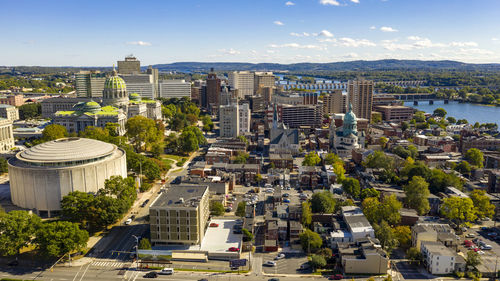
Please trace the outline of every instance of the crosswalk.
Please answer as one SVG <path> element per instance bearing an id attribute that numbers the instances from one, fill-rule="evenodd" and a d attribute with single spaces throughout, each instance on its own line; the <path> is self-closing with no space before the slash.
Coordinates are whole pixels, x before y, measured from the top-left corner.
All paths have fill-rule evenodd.
<path id="1" fill-rule="evenodd" d="M 132 264 L 130 262 L 126 262 L 108 261 L 94 261 L 90 264 L 93 266 L 98 267 L 118 268 L 123 268 L 128 267 Z"/>

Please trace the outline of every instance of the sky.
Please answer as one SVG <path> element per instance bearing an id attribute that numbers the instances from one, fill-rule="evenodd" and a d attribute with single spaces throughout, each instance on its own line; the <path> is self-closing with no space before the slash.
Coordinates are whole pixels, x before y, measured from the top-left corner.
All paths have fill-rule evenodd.
<path id="1" fill-rule="evenodd" d="M 141 60 L 141 65 L 191 61 L 210 62 L 269 62 L 273 63 L 326 62 L 387 59 L 452 60 L 474 63 L 500 63 L 500 0 L 494 0 L 242 0 L 147 0 L 142 1 L 112 0 L 31 1 L 23 0 L 0 0 L 2 9 L 0 51 L 0 65 L 81 66 L 111 66 L 131 53 Z"/>

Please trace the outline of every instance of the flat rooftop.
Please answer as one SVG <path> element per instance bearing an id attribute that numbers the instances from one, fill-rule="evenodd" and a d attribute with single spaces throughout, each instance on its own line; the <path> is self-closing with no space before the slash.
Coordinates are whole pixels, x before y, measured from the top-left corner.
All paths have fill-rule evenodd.
<path id="1" fill-rule="evenodd" d="M 202 251 L 206 251 L 210 253 L 219 252 L 228 252 L 229 247 L 234 247 L 241 248 L 240 246 L 242 239 L 242 234 L 233 234 L 233 228 L 236 223 L 235 220 L 216 219 L 212 219 L 209 223 L 216 223 L 220 226 L 216 227 L 208 227 L 205 233 L 200 249 Z"/>
<path id="2" fill-rule="evenodd" d="M 208 190 L 208 186 L 202 185 L 192 185 L 183 184 L 179 185 L 172 185 L 168 188 L 166 192 L 162 193 L 155 201 L 151 206 L 152 208 L 157 207 L 187 207 L 191 206 L 193 207 L 197 206 L 201 198 Z"/>

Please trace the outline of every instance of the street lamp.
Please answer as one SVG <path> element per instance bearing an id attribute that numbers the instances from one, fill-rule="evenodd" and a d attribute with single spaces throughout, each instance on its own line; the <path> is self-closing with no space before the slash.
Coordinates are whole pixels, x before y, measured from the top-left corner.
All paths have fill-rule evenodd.
<path id="1" fill-rule="evenodd" d="M 136 241 L 136 248 L 135 246 L 136 250 L 136 260 L 138 260 L 138 249 L 139 239 L 142 237 L 138 236 L 132 235 L 133 239 L 134 237 Z M 137 262 L 137 266 L 138 268 L 138 264 Z"/>

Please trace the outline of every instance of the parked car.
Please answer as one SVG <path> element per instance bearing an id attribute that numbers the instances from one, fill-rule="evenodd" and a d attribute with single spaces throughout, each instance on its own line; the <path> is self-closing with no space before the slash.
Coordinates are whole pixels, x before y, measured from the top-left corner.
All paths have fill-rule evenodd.
<path id="1" fill-rule="evenodd" d="M 281 196 L 285 197 L 289 197 L 289 194 L 287 193 L 285 193 Z"/>
<path id="2" fill-rule="evenodd" d="M 172 275 L 174 273 L 174 269 L 172 268 L 163 268 L 159 273 L 159 274 L 164 275 Z"/>
<path id="3" fill-rule="evenodd" d="M 209 227 L 218 227 L 219 225 L 220 224 L 214 223 L 210 223 Z"/>
<path id="4" fill-rule="evenodd" d="M 279 260 L 285 258 L 285 254 L 282 253 L 278 254 L 275 258 L 275 260 Z"/>
<path id="5" fill-rule="evenodd" d="M 132 219 L 130 218 L 125 221 L 125 225 L 130 225 L 132 221 Z"/>
<path id="6" fill-rule="evenodd" d="M 233 252 L 238 252 L 240 249 L 237 247 L 230 247 L 228 250 L 228 251 Z"/>
<path id="7" fill-rule="evenodd" d="M 233 208 L 229 207 L 225 209 L 226 212 L 230 212 L 233 210 L 231 209 Z"/>
<path id="8" fill-rule="evenodd" d="M 276 262 L 272 261 L 267 261 L 263 264 L 266 266 L 272 267 L 276 266 Z"/>
<path id="9" fill-rule="evenodd" d="M 299 270 L 306 270 L 310 268 L 311 267 L 309 263 L 306 263 L 302 264 L 299 268 Z"/>
<path id="10" fill-rule="evenodd" d="M 469 233 L 464 237 L 469 238 L 474 238 L 475 236 L 475 234 L 471 233 Z"/>
<path id="11" fill-rule="evenodd" d="M 492 246 L 487 244 L 482 246 L 479 248 L 482 250 L 492 250 Z"/>
<path id="12" fill-rule="evenodd" d="M 489 237 L 496 237 L 497 235 L 497 233 L 495 232 L 491 232 L 487 234 Z"/>
<path id="13" fill-rule="evenodd" d="M 343 275 L 341 274 L 334 274 L 336 275 L 331 275 L 329 279 L 332 280 L 339 280 L 343 279 Z"/>
<path id="14" fill-rule="evenodd" d="M 149 202 L 151 200 L 147 199 L 141 204 L 141 207 L 145 207 Z"/>
<path id="15" fill-rule="evenodd" d="M 158 277 L 158 273 L 154 271 L 150 272 L 149 272 L 142 277 L 146 278 L 156 278 Z"/>
<path id="16" fill-rule="evenodd" d="M 268 279 L 268 281 L 280 281 L 280 279 L 278 278 L 272 278 Z"/>

